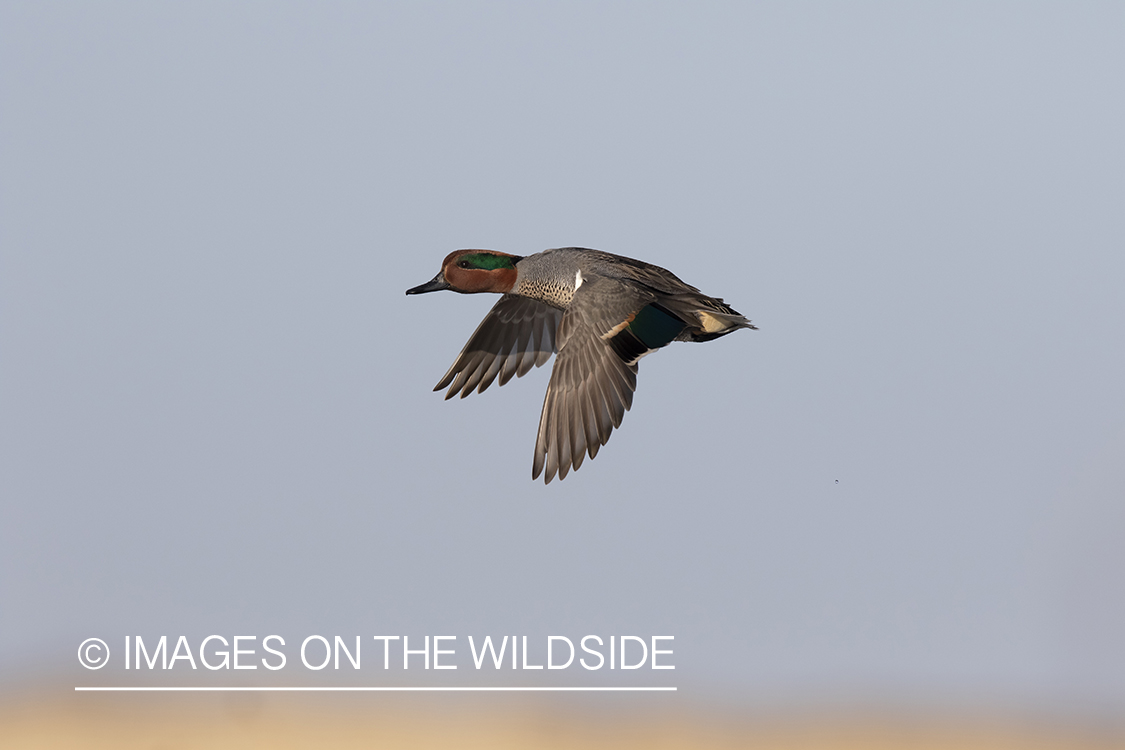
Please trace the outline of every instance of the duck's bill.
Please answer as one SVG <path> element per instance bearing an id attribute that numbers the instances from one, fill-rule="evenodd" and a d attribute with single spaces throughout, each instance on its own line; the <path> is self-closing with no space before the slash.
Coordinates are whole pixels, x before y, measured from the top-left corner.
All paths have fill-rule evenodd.
<path id="1" fill-rule="evenodd" d="M 443 273 L 439 272 L 432 280 L 421 285 L 411 288 L 406 291 L 406 295 L 419 294 L 443 290 L 451 288 L 444 278 Z"/>

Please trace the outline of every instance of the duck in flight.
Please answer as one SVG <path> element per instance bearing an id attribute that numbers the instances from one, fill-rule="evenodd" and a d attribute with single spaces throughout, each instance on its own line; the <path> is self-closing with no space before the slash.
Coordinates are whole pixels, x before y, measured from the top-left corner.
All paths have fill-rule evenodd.
<path id="1" fill-rule="evenodd" d="M 631 406 L 636 385 L 637 363 L 642 357 L 675 341 L 709 341 L 740 329 L 757 327 L 719 298 L 709 297 L 665 269 L 641 261 L 596 250 L 572 247 L 548 250 L 524 257 L 488 250 L 458 250 L 448 255 L 433 280 L 407 290 L 407 296 L 448 289 L 461 293 L 497 292 L 503 296 L 484 318 L 434 391 L 449 387 L 445 399 L 483 392 L 496 378 L 501 386 L 547 361 L 553 353 L 558 353 L 544 401 L 533 458 L 532 480 L 545 473 L 545 483 L 579 468 L 587 454 L 592 460 Z"/>

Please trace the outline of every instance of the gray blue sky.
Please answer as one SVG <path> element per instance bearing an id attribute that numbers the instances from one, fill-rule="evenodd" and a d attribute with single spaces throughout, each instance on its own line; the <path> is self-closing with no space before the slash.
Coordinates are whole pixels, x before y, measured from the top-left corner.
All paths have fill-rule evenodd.
<path id="1" fill-rule="evenodd" d="M 725 694 L 744 701 L 887 700 L 1119 710 L 1125 702 L 1125 205 L 1125 11 L 1119 3 L 573 3 L 4 4 L 0 20 L 0 667 L 9 689 L 51 673 L 67 684 L 98 680 L 73 662 L 83 637 L 233 634 L 461 634 L 565 634 L 675 634 L 676 682 L 689 694 Z M 439 294 L 407 298 L 403 291 L 432 277 L 448 251 L 477 246 L 520 254 L 573 244 L 653 261 L 732 305 L 761 326 L 705 345 L 676 344 L 642 362 L 634 408 L 597 459 L 550 487 L 530 481 L 532 449 L 549 367 L 458 403 L 430 392 L 495 298 Z"/>

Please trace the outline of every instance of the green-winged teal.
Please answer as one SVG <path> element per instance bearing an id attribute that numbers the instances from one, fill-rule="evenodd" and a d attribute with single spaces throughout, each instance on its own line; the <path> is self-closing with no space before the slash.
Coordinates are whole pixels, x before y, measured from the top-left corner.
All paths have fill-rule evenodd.
<path id="1" fill-rule="evenodd" d="M 547 484 L 558 473 L 560 480 L 581 465 L 587 453 L 592 460 L 633 403 L 638 359 L 674 341 L 708 341 L 754 324 L 719 299 L 707 296 L 663 268 L 630 258 L 584 248 L 558 248 L 523 257 L 489 250 L 459 250 L 448 255 L 433 280 L 406 291 L 408 295 L 448 289 L 462 293 L 496 292 L 503 295 L 480 324 L 434 391 L 450 386 L 445 398 L 484 391 L 498 376 L 500 385 L 545 363 L 555 351 L 558 355 L 545 396 L 534 454 L 532 476 L 535 480 L 545 468 Z"/>

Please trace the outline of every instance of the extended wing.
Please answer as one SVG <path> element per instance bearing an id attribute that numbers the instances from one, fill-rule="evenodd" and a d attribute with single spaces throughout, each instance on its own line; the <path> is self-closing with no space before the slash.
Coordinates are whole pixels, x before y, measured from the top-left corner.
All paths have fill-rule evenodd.
<path id="1" fill-rule="evenodd" d="M 532 478 L 537 478 L 546 469 L 545 482 L 550 482 L 557 473 L 562 480 L 571 468 L 578 469 L 587 454 L 592 459 L 631 406 L 636 385 L 637 361 L 627 362 L 610 342 L 655 296 L 637 285 L 603 277 L 588 277 L 583 281 L 561 321 L 558 334 L 559 351 L 545 397 L 534 455 Z"/>
<path id="2" fill-rule="evenodd" d="M 544 364 L 556 350 L 556 336 L 563 314 L 562 310 L 532 299 L 507 294 L 502 297 L 481 322 L 451 367 L 435 387 L 435 392 L 450 385 L 445 399 L 449 399 L 459 392 L 463 399 L 473 391 L 482 392 L 499 376 L 499 385 L 504 385 L 514 376 L 524 376 L 532 367 Z"/>

